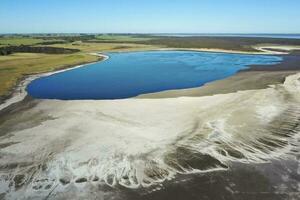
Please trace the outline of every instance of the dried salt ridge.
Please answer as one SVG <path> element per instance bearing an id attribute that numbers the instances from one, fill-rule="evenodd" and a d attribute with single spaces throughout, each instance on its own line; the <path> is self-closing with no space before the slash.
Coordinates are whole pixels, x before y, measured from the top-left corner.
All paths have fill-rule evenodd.
<path id="1" fill-rule="evenodd" d="M 48 197 L 64 191 L 74 187 L 82 190 L 97 185 L 107 185 L 113 187 L 139 188 L 159 184 L 166 180 L 175 178 L 177 174 L 203 173 L 219 170 L 229 170 L 231 162 L 254 163 L 263 163 L 275 159 L 281 159 L 293 157 L 299 153 L 300 93 L 300 73 L 286 78 L 284 84 L 276 85 L 266 89 L 242 91 L 241 92 L 202 97 L 186 97 L 167 99 L 129 99 L 109 101 L 67 101 L 49 100 L 37 101 L 37 105 L 32 108 L 10 116 L 0 126 L 1 133 L 0 188 L 6 199 L 27 199 Z"/>

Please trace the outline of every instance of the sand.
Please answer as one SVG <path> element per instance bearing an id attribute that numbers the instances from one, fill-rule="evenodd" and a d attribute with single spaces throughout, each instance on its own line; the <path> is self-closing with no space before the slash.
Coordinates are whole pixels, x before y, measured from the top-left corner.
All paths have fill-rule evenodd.
<path id="1" fill-rule="evenodd" d="M 268 72 L 264 71 L 260 72 L 254 71 L 241 72 L 235 75 L 230 77 L 223 80 L 220 80 L 205 84 L 204 86 L 193 88 L 177 90 L 171 90 L 153 93 L 143 94 L 134 98 L 141 98 L 145 99 L 154 98 L 170 98 L 188 96 L 192 97 L 203 96 L 208 96 L 218 94 L 223 94 L 240 91 L 247 90 L 260 89 L 267 88 L 269 85 L 281 83 L 283 82 L 286 76 L 290 75 L 295 73 L 295 71 L 287 71 L 289 70 L 281 72 L 275 71 Z"/>
<path id="2" fill-rule="evenodd" d="M 300 57 L 297 52 L 286 55 L 281 55 L 283 61 L 278 64 L 273 65 L 269 66 L 263 65 L 259 65 L 249 66 L 249 68 L 241 71 L 234 75 L 225 79 L 211 82 L 199 87 L 177 90 L 171 90 L 145 94 L 140 95 L 134 98 L 167 98 L 187 96 L 202 96 L 218 94 L 222 94 L 246 90 L 259 89 L 267 88 L 270 85 L 282 83 L 284 82 L 286 76 L 293 74 L 300 71 Z"/>
<path id="3" fill-rule="evenodd" d="M 255 50 L 256 49 L 267 54 L 287 54 L 291 51 L 296 50 L 300 50 L 300 46 L 284 45 L 257 45 L 259 46 L 255 46 Z"/>
<path id="4" fill-rule="evenodd" d="M 182 49 L 174 48 L 167 48 L 155 49 L 158 50 L 174 50 L 193 51 L 197 51 L 227 53 L 249 54 L 272 55 L 284 55 L 291 51 L 295 50 L 299 50 L 300 48 L 299 46 L 285 46 L 279 45 L 281 46 L 275 45 L 261 45 L 253 47 L 260 52 L 248 52 L 229 50 L 217 49 L 213 49 L 197 48 L 199 49 L 191 48 L 186 48 Z M 35 79 L 45 76 L 49 76 L 49 75 L 62 72 L 80 67 L 84 66 L 86 65 L 80 65 L 65 69 L 36 75 L 30 75 L 20 82 L 13 90 L 12 94 L 10 97 L 0 104 L 0 111 L 10 106 L 11 105 L 21 101 L 27 96 L 26 88 L 29 83 Z M 188 90 L 184 90 L 176 92 L 173 90 L 169 92 L 164 92 L 155 94 L 148 94 L 139 96 L 138 98 L 153 98 L 156 96 L 160 98 L 169 97 L 187 96 L 194 96 L 198 94 L 198 92 L 192 89 L 192 91 Z M 99 56 L 104 58 L 104 60 L 109 59 L 109 57 L 103 53 L 91 53 L 89 54 Z M 232 91 L 238 91 L 236 90 L 229 90 Z M 175 96 L 174 91 L 176 94 Z"/>
<path id="5" fill-rule="evenodd" d="M 17 199 L 24 194 L 28 199 L 48 195 L 54 188 L 56 193 L 63 192 L 67 184 L 76 188 L 88 187 L 95 183 L 103 183 L 115 188 L 119 185 L 129 188 L 137 188 L 158 185 L 166 180 L 174 179 L 179 174 L 205 173 L 211 171 L 227 170 L 230 166 L 230 162 L 251 163 L 264 163 L 273 159 L 286 158 L 290 157 L 293 150 L 298 143 L 299 133 L 294 131 L 298 123 L 300 96 L 300 73 L 287 77 L 284 84 L 278 84 L 265 89 L 243 91 L 218 95 L 198 97 L 186 97 L 159 99 L 131 99 L 107 101 L 70 101 L 48 100 L 37 101 L 33 108 L 9 115 L 0 126 L 0 130 L 5 130 L 6 137 L 2 137 L 1 145 L 5 147 L 1 149 L 0 172 L 0 177 L 8 177 L 0 182 L 1 193 L 6 193 L 8 199 Z"/>
<path id="6" fill-rule="evenodd" d="M 162 48 L 157 50 L 174 50 L 193 51 L 213 52 L 222 53 L 226 53 L 241 54 L 245 54 L 264 55 L 282 55 L 289 54 L 290 51 L 296 50 L 300 50 L 300 46 L 288 45 L 258 45 L 252 47 L 258 51 L 247 51 L 229 50 L 213 48 Z"/>
<path id="7" fill-rule="evenodd" d="M 197 174 L 220 171 L 231 171 L 232 163 L 251 164 L 263 164 L 281 159 L 295 160 L 299 149 L 299 131 L 300 75 L 293 63 L 281 71 L 279 66 L 271 71 L 265 71 L 264 66 L 254 66 L 255 71 L 245 71 L 224 80 L 217 81 L 200 88 L 164 92 L 145 95 L 133 99 L 96 101 L 90 100 L 81 101 L 37 100 L 22 101 L 16 108 L 9 110 L 0 116 L 0 134 L 1 138 L 0 149 L 0 194 L 7 199 L 37 199 L 46 198 L 55 199 L 74 198 L 74 194 L 80 194 L 82 198 L 89 199 L 94 198 L 94 193 L 88 193 L 97 187 L 97 195 L 104 195 L 106 185 L 113 189 L 109 195 L 116 195 L 119 187 L 135 190 L 154 187 L 156 191 L 161 190 L 165 183 L 175 181 L 182 175 Z M 300 169 L 292 171 L 299 177 Z"/>
<path id="8" fill-rule="evenodd" d="M 286 46 L 263 45 L 254 47 L 261 52 L 248 52 L 218 49 L 209 49 L 199 48 L 201 49 L 189 48 L 180 49 L 176 48 L 167 48 L 155 49 L 158 50 L 172 50 L 195 51 L 213 52 L 226 53 L 250 54 L 271 55 L 283 55 L 288 54 L 289 51 L 296 50 L 300 49 L 300 46 Z M 10 106 L 11 105 L 21 101 L 27 96 L 26 87 L 31 81 L 40 77 L 47 76 L 69 70 L 84 66 L 86 65 L 80 65 L 69 68 L 65 69 L 47 73 L 35 75 L 30 75 L 20 82 L 13 90 L 12 94 L 10 97 L 0 104 L 0 111 Z M 175 90 L 170 91 L 166 92 L 159 92 L 155 94 L 151 94 L 141 95 L 137 98 L 154 98 L 156 97 L 161 98 L 168 97 L 189 96 L 202 95 L 194 89 L 189 90 L 179 90 L 175 92 Z M 91 53 L 89 54 L 99 56 L 104 58 L 104 60 L 109 59 L 109 57 L 103 53 Z M 239 89 L 229 89 L 226 91 L 236 91 Z M 277 78 L 275 82 L 276 84 L 278 79 Z M 267 86 L 264 83 L 263 86 Z M 286 65 L 286 63 L 283 64 Z M 274 82 L 269 82 L 272 83 Z M 257 87 L 260 88 L 262 87 Z"/>

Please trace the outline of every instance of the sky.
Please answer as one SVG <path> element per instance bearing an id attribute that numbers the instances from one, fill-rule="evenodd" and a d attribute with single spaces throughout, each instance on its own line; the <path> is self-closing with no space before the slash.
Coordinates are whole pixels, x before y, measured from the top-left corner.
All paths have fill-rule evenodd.
<path id="1" fill-rule="evenodd" d="M 300 33 L 300 0 L 0 0 L 0 33 Z"/>

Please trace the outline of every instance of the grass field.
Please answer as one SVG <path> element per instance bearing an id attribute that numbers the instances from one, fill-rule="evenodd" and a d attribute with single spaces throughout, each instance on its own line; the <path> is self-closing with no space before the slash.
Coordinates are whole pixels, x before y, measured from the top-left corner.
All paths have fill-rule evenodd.
<path id="1" fill-rule="evenodd" d="M 171 48 L 194 48 L 199 49 L 203 48 L 208 49 L 214 49 L 231 50 L 249 52 L 257 51 L 254 46 L 265 44 L 274 45 L 300 45 L 300 40 L 296 39 L 286 39 L 264 38 L 257 38 L 235 37 L 169 37 L 163 36 L 165 37 L 157 37 L 150 40 L 137 42 L 141 44 L 156 45 L 162 45 Z"/>
<path id="2" fill-rule="evenodd" d="M 31 45 L 39 43 L 44 41 L 43 39 L 27 38 L 17 37 L 13 37 L 11 38 L 0 38 L 0 44 L 1 46 L 16 45 Z"/>
<path id="3" fill-rule="evenodd" d="M 59 40 L 52 39 L 46 40 L 37 38 L 25 37 L 0 37 L 0 47 L 3 46 L 7 46 L 11 45 L 11 46 L 28 45 L 33 45 L 44 42 L 50 42 L 61 41 Z"/>
<path id="4" fill-rule="evenodd" d="M 120 43 L 122 44 L 114 43 L 86 43 L 79 41 L 76 42 L 63 44 L 46 45 L 49 46 L 67 48 L 79 49 L 80 53 L 54 55 L 39 53 L 16 53 L 9 55 L 4 56 L 0 56 L 0 97 L 4 98 L 9 95 L 11 90 L 18 82 L 21 79 L 25 76 L 31 74 L 47 72 L 68 67 L 70 66 L 74 66 L 79 64 L 93 62 L 99 60 L 99 57 L 88 54 L 94 52 L 125 51 L 148 50 L 158 48 L 151 45 L 138 44 L 130 43 Z M 2 43 L 14 45 L 26 44 L 27 45 L 35 45 L 45 40 L 41 39 L 29 38 L 0 38 L 0 41 L 6 41 Z"/>
<path id="5" fill-rule="evenodd" d="M 150 40 L 151 38 L 146 37 L 142 37 L 126 35 L 116 35 L 105 34 L 101 35 L 96 35 L 95 38 L 97 40 L 102 40 L 117 41 L 124 42 L 128 41 L 126 42 L 142 41 Z"/>
<path id="6" fill-rule="evenodd" d="M 98 60 L 100 58 L 87 54 L 83 53 L 79 53 L 67 55 L 55 55 L 31 53 L 17 53 L 12 55 L 6 56 L 0 56 L 0 95 L 3 96 L 9 95 L 11 88 L 15 86 L 18 80 L 22 79 L 25 75 L 37 73 L 47 72 L 59 69 L 66 68 L 66 67 L 90 62 Z"/>
<path id="7" fill-rule="evenodd" d="M 80 42 L 72 42 L 74 43 L 60 44 L 49 45 L 53 47 L 80 49 L 83 52 L 104 52 L 123 51 L 130 51 L 143 50 L 156 49 L 160 47 L 159 45 L 149 45 L 130 43 L 94 43 L 88 42 L 90 43 Z"/>
<path id="8" fill-rule="evenodd" d="M 256 50 L 252 47 L 259 44 L 300 45 L 300 40 L 286 39 L 255 38 L 221 37 L 171 37 L 161 36 L 157 37 L 146 35 L 125 35 L 107 34 L 89 35 L 85 34 L 81 35 L 62 35 L 49 34 L 37 36 L 35 35 L 19 36 L 21 35 L 5 36 L 0 36 L 0 46 L 17 45 L 24 45 L 56 47 L 64 48 L 79 49 L 80 53 L 54 55 L 39 53 L 14 53 L 10 55 L 0 56 L 0 97 L 8 96 L 11 90 L 25 75 L 51 71 L 84 63 L 96 61 L 100 58 L 89 54 L 93 52 L 106 52 L 133 51 L 150 50 L 169 47 L 170 48 L 208 48 L 228 50 L 247 51 L 247 52 Z"/>

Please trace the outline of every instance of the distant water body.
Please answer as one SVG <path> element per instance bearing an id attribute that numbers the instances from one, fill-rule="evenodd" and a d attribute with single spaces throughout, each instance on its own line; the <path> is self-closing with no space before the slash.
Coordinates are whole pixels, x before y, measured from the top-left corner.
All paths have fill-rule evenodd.
<path id="1" fill-rule="evenodd" d="M 183 37 L 187 37 L 200 36 L 204 36 L 221 37 L 246 37 L 263 38 L 274 38 L 291 39 L 300 39 L 300 34 L 156 34 L 154 35 L 161 36 L 166 36 Z"/>
<path id="2" fill-rule="evenodd" d="M 233 54 L 204 52 L 182 51 L 149 51 L 145 52 L 115 53 L 107 54 L 110 58 L 105 61 L 86 65 L 86 66 L 40 78 L 33 81 L 28 85 L 27 90 L 30 95 L 35 98 L 72 100 L 81 99 L 118 99 L 132 97 L 142 94 L 174 89 L 179 89 L 197 87 L 209 82 L 225 78 L 234 74 L 238 71 L 246 68 L 250 65 L 270 65 L 275 64 L 281 61 L 281 57 L 274 56 L 256 55 Z"/>

